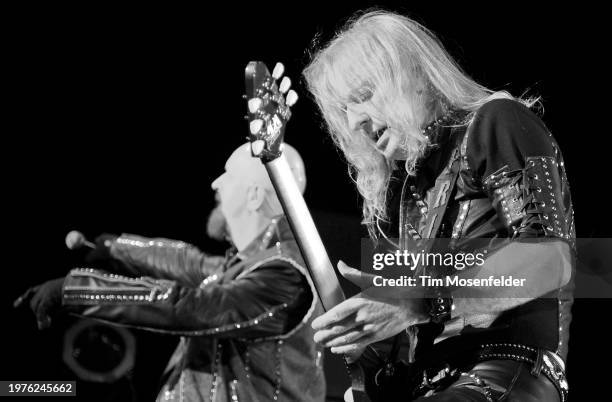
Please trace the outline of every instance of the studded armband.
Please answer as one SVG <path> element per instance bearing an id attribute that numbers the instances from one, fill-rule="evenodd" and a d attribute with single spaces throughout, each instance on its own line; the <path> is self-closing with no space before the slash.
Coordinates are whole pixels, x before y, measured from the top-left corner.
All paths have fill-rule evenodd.
<path id="1" fill-rule="evenodd" d="M 560 165 L 554 157 L 527 157 L 525 169 L 512 171 L 505 167 L 492 174 L 483 181 L 484 187 L 492 201 L 500 219 L 512 237 L 556 237 L 570 240 L 574 238 L 573 220 L 571 203 L 566 179 Z"/>
<path id="2" fill-rule="evenodd" d="M 171 281 L 157 280 L 150 278 L 132 278 L 108 273 L 88 268 L 79 268 L 71 271 L 66 280 L 63 291 L 63 304 L 68 305 L 98 305 L 127 303 L 132 304 L 148 304 L 167 300 L 172 291 Z"/>

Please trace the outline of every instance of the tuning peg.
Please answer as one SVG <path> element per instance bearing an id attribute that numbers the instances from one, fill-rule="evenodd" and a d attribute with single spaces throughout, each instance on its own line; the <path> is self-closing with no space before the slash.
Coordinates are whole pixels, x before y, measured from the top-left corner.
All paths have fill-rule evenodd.
<path id="1" fill-rule="evenodd" d="M 263 125 L 263 121 L 259 119 L 257 119 L 250 122 L 249 125 L 250 132 L 253 134 L 257 134 L 261 129 Z"/>
<path id="2" fill-rule="evenodd" d="M 291 81 L 289 77 L 285 76 L 282 80 L 280 84 L 279 89 L 281 93 L 286 93 L 289 89 L 291 85 Z"/>
<path id="3" fill-rule="evenodd" d="M 251 150 L 253 155 L 255 156 L 259 156 L 262 152 L 264 148 L 265 144 L 266 143 L 262 140 L 257 140 L 251 143 Z"/>
<path id="4" fill-rule="evenodd" d="M 248 108 L 249 112 L 254 113 L 260 108 L 262 104 L 262 100 L 259 98 L 253 98 L 248 101 Z"/>
<path id="5" fill-rule="evenodd" d="M 285 104 L 290 107 L 294 105 L 297 101 L 299 97 L 298 98 L 298 94 L 293 90 L 290 90 L 287 94 Z"/>
<path id="6" fill-rule="evenodd" d="M 276 80 L 280 78 L 283 75 L 284 71 L 284 66 L 282 63 L 278 62 L 277 62 L 273 70 L 272 77 Z"/>

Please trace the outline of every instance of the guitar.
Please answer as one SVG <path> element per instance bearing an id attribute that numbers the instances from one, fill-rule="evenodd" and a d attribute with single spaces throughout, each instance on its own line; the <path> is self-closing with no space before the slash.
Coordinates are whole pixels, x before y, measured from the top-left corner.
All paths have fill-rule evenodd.
<path id="1" fill-rule="evenodd" d="M 264 164 L 278 196 L 317 291 L 319 300 L 326 311 L 345 300 L 340 284 L 313 220 L 282 151 L 285 127 L 291 116 L 290 108 L 297 100 L 297 94 L 289 88 L 291 84 L 288 77 L 284 77 L 279 85 L 277 82 L 284 73 L 284 67 L 279 62 L 271 75 L 264 63 L 252 61 L 247 66 L 245 70 L 246 97 L 248 101 L 248 114 L 246 118 L 249 122 L 251 147 L 253 156 L 260 158 Z M 344 356 L 351 381 L 352 397 L 354 402 L 369 402 L 370 399 L 366 391 L 365 376 L 362 369 L 351 356 Z"/>

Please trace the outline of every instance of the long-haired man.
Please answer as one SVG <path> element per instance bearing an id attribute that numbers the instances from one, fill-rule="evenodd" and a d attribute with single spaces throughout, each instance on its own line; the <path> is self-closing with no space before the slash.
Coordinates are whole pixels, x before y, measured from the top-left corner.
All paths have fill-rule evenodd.
<path id="1" fill-rule="evenodd" d="M 342 150 L 363 201 L 363 220 L 372 238 L 395 244 L 400 250 L 423 238 L 449 238 L 449 250 L 469 250 L 477 239 L 490 239 L 481 250 L 489 254 L 482 265 L 445 273 L 444 278 L 470 279 L 481 286 L 425 286 L 401 289 L 377 286 L 368 288 L 314 320 L 315 340 L 331 348 L 331 352 L 358 355 L 373 343 L 399 335 L 408 338 L 409 350 L 379 355 L 381 364 L 403 362 L 402 400 L 419 399 L 434 401 L 461 400 L 563 400 L 568 392 L 564 371 L 570 319 L 572 258 L 574 250 L 573 212 L 565 168 L 558 146 L 541 120 L 529 109 L 538 99 L 519 99 L 504 91 L 493 91 L 475 82 L 459 68 L 431 31 L 408 17 L 389 12 L 374 11 L 356 16 L 329 43 L 316 52 L 303 74 L 337 146 Z M 493 286 L 495 282 L 475 281 L 493 277 L 511 277 L 525 279 L 523 288 Z M 394 370 L 377 369 L 372 382 L 381 386 Z M 362 279 L 366 276 L 340 262 L 339 269 L 348 277 Z M 415 272 L 435 275 L 433 267 L 421 266 Z"/>

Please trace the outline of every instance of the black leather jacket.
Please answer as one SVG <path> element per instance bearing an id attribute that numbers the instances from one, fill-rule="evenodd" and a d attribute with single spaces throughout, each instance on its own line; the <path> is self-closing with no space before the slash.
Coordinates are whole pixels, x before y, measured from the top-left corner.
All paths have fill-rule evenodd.
<path id="1" fill-rule="evenodd" d="M 419 165 L 416 176 L 407 177 L 401 170 L 397 170 L 391 194 L 390 222 L 400 222 L 399 226 L 386 228 L 391 237 L 399 237 L 401 245 L 411 236 L 408 229 L 415 228 L 422 237 L 450 238 L 458 248 L 477 238 L 499 239 L 497 253 L 505 253 L 503 245 L 513 239 L 536 237 L 555 239 L 568 243 L 570 252 L 574 253 L 575 239 L 572 204 L 563 159 L 556 143 L 541 120 L 523 105 L 516 101 L 501 99 L 488 102 L 472 117 L 468 126 L 439 128 L 435 141 L 437 145 Z M 490 343 L 513 343 L 551 350 L 566 359 L 571 313 L 573 280 L 559 290 L 505 312 L 457 317 L 446 323 L 444 331 L 436 340 L 436 349 L 443 355 L 458 350 Z M 427 233 L 432 226 L 432 206 L 439 204 L 440 194 L 448 190 L 450 197 L 446 210 L 436 218 L 441 220 L 437 233 Z M 440 178 L 445 169 L 451 168 L 454 159 L 459 172 L 454 188 L 440 189 Z M 506 258 L 513 259 L 511 252 Z"/>
<path id="2" fill-rule="evenodd" d="M 324 401 L 325 391 L 321 352 L 314 344 L 310 322 L 318 310 L 313 286 L 284 217 L 276 221 L 244 251 L 228 259 L 207 256 L 186 243 L 164 239 L 151 239 L 130 235 L 123 235 L 113 241 L 110 254 L 148 276 L 131 278 L 89 269 L 74 269 L 66 279 L 63 292 L 64 304 L 81 315 L 127 326 L 182 336 L 181 341 L 168 365 L 166 382 L 157 400 L 222 401 Z"/>

